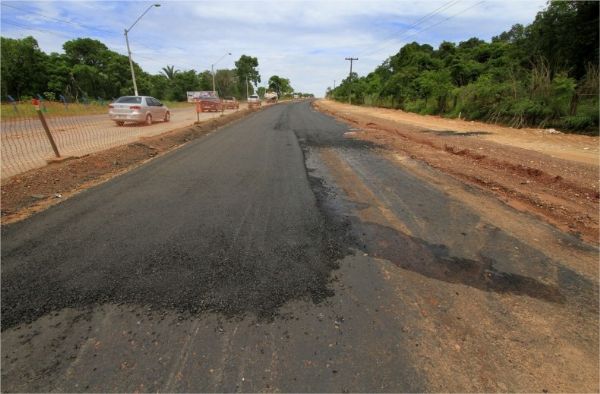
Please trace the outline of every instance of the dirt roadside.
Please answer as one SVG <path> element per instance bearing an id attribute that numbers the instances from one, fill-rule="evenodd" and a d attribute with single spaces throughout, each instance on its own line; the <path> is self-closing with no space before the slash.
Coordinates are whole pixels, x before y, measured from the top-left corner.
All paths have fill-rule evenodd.
<path id="1" fill-rule="evenodd" d="M 142 137 L 138 141 L 66 161 L 31 170 L 3 180 L 1 186 L 1 220 L 3 225 L 19 221 L 60 202 L 79 192 L 99 184 L 130 170 L 160 155 L 177 148 L 185 143 L 200 137 L 218 128 L 243 118 L 256 111 L 245 109 L 219 117 L 207 120 L 192 126 L 188 126 L 150 137 Z"/>
<path id="2" fill-rule="evenodd" d="M 514 129 L 495 125 L 419 115 L 386 109 L 353 106 L 320 99 L 312 104 L 316 109 L 336 117 L 352 126 L 349 137 L 372 141 L 392 151 L 401 153 L 424 162 L 467 183 L 492 192 L 500 199 L 516 209 L 536 214 L 550 223 L 591 243 L 598 244 L 599 230 L 598 206 L 599 200 L 599 175 L 598 138 L 594 137 L 548 132 L 532 129 Z"/>

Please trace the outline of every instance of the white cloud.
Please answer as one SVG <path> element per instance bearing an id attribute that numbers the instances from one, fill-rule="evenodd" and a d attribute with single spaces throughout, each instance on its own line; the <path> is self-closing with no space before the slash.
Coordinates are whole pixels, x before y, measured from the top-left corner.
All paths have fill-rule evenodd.
<path id="1" fill-rule="evenodd" d="M 273 74 L 290 78 L 295 89 L 322 95 L 326 88 L 347 75 L 349 65 L 344 56 L 360 57 L 354 68 L 360 74 L 367 74 L 407 42 L 414 41 L 436 45 L 444 40 L 459 41 L 475 36 L 488 40 L 516 23 L 529 24 L 545 4 L 544 0 L 527 1 L 473 0 L 395 1 L 391 0 L 355 1 L 322 0 L 318 1 L 275 0 L 247 1 L 163 1 L 160 8 L 154 8 L 131 30 L 130 37 L 134 59 L 147 71 L 155 73 L 169 63 L 180 69 L 204 70 L 229 50 L 233 55 L 222 60 L 217 67 L 232 68 L 235 60 L 243 54 L 258 56 L 263 83 Z M 135 1 L 107 2 L 80 1 L 2 2 L 2 35 L 12 37 L 35 36 L 44 51 L 60 51 L 64 41 L 81 36 L 89 36 L 102 40 L 111 48 L 125 54 L 124 30 L 152 3 Z M 407 33 L 407 29 L 425 16 L 440 8 L 439 12 L 424 19 Z M 28 14 L 10 7 L 34 11 Z M 23 26 L 44 31 L 26 31 Z"/>

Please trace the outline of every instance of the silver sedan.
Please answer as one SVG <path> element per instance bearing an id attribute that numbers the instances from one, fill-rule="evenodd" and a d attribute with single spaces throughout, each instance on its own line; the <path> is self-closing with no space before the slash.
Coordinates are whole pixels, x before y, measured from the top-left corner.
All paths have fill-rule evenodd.
<path id="1" fill-rule="evenodd" d="M 132 122 L 143 123 L 150 125 L 155 120 L 162 120 L 166 122 L 170 121 L 170 111 L 168 107 L 155 98 L 148 96 L 122 96 L 109 105 L 109 115 L 111 120 L 115 121 L 118 126 L 122 126 L 127 122 Z"/>

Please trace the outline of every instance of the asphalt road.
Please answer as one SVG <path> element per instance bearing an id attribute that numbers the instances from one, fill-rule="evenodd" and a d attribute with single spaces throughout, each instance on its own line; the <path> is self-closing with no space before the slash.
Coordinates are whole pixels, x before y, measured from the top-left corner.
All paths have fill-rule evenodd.
<path id="1" fill-rule="evenodd" d="M 348 138 L 348 127 L 311 109 L 307 102 L 277 105 L 204 137 L 17 224 L 2 227 L 2 391 L 245 391 L 339 392 L 344 391 L 598 391 L 598 249 L 408 158 L 396 156 L 374 145 Z"/>

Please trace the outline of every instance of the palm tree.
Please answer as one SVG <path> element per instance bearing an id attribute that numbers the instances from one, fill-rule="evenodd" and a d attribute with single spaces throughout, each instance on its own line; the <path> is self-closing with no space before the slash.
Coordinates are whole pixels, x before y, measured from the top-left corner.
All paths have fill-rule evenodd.
<path id="1" fill-rule="evenodd" d="M 171 66 L 167 65 L 167 66 L 162 68 L 163 75 L 164 74 L 169 80 L 173 80 L 174 76 L 180 71 L 174 69 L 174 65 Z"/>

